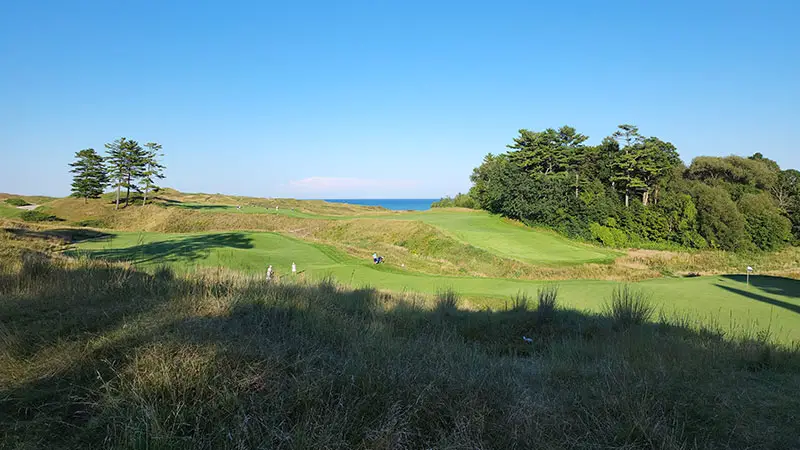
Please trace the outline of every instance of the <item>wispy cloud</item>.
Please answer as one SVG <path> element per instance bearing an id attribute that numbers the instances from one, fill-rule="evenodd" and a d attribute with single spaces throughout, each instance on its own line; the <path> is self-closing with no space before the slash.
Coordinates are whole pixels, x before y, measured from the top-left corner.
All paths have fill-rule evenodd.
<path id="1" fill-rule="evenodd" d="M 335 177 L 310 177 L 302 179 L 289 181 L 289 185 L 296 188 L 309 191 L 330 191 L 356 189 L 377 188 L 407 188 L 417 186 L 420 182 L 413 180 L 387 179 L 373 179 L 357 178 Z"/>

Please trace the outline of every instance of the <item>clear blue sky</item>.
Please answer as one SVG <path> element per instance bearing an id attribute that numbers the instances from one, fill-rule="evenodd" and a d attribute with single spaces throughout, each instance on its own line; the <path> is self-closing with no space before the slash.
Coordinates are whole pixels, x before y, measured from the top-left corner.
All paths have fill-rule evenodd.
<path id="1" fill-rule="evenodd" d="M 685 162 L 702 153 L 715 155 L 764 153 L 786 167 L 800 168 L 800 147 L 795 136 L 800 124 L 800 7 L 796 1 L 672 1 L 654 2 L 480 1 L 247 2 L 129 1 L 30 1 L 5 1 L 0 4 L 0 192 L 65 195 L 69 192 L 68 164 L 76 151 L 89 146 L 102 151 L 104 143 L 121 136 L 163 143 L 168 167 L 166 185 L 187 191 L 310 198 L 439 197 L 469 188 L 468 174 L 487 152 L 501 153 L 520 128 L 539 129 L 569 124 L 598 142 L 620 123 L 636 123 L 643 133 L 674 142 Z"/>

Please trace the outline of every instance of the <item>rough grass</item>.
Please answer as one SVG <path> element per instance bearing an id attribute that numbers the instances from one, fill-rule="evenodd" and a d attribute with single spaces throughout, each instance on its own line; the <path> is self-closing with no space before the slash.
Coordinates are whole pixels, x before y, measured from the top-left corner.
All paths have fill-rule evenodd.
<path id="1" fill-rule="evenodd" d="M 163 267 L 151 275 L 123 265 L 37 256 L 0 273 L 0 447 L 17 448 L 670 448 L 798 448 L 800 363 L 799 349 L 771 344 L 768 339 L 730 339 L 716 327 L 690 328 L 680 320 L 667 318 L 618 330 L 603 316 L 558 308 L 547 324 L 540 324 L 534 310 L 465 310 L 453 292 L 443 292 L 439 299 L 339 287 L 330 279 L 321 284 L 265 283 L 260 278 L 215 271 L 180 276 Z"/>
<path id="2" fill-rule="evenodd" d="M 613 290 L 610 298 L 604 306 L 604 312 L 613 322 L 616 327 L 625 328 L 635 325 L 640 325 L 649 322 L 655 314 L 655 309 L 648 295 L 644 292 L 638 289 L 633 288 L 629 285 L 625 284 L 617 287 Z"/>

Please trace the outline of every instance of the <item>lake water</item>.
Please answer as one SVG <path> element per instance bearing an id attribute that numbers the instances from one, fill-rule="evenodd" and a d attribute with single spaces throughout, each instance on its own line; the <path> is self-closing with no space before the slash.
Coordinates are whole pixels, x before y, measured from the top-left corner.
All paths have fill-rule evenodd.
<path id="1" fill-rule="evenodd" d="M 418 210 L 420 211 L 430 209 L 431 204 L 440 199 L 324 199 L 328 202 L 343 203 L 358 205 L 373 206 L 380 206 L 390 210 Z"/>

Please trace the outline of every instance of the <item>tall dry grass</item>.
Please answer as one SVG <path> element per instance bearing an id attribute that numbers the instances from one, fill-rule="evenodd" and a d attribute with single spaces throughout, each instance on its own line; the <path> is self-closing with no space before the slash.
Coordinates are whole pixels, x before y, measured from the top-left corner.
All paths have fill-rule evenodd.
<path id="1" fill-rule="evenodd" d="M 463 309 L 455 293 L 445 291 L 436 298 L 382 293 L 370 288 L 346 289 L 329 280 L 319 284 L 282 284 L 220 270 L 178 276 L 165 267 L 150 275 L 122 265 L 37 255 L 0 274 L 0 447 L 46 448 L 797 448 L 800 429 L 796 416 L 800 403 L 795 391 L 800 382 L 799 349 L 772 345 L 768 339 L 732 339 L 713 327 L 697 329 L 680 320 L 665 318 L 618 329 L 608 317 L 554 308 L 545 324 L 527 307 L 499 311 Z"/>

